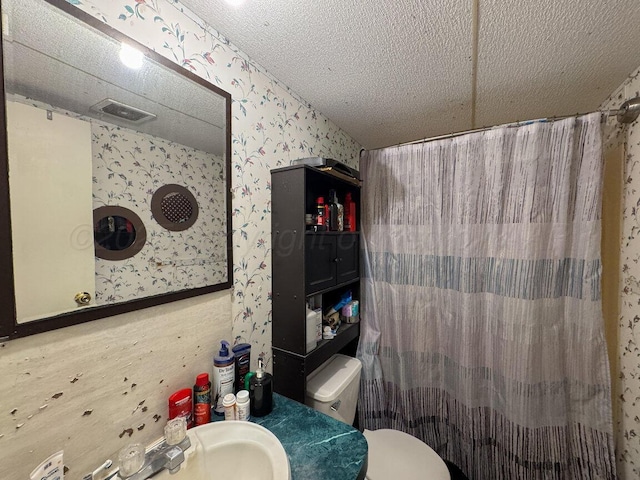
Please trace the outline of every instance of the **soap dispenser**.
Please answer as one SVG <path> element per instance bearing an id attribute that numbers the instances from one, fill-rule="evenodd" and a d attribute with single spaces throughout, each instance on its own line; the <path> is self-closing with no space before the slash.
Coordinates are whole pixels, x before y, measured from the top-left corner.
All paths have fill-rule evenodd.
<path id="1" fill-rule="evenodd" d="M 255 375 L 251 377 L 249 383 L 250 405 L 250 415 L 256 417 L 261 417 L 269 414 L 272 410 L 273 384 L 271 375 L 263 370 L 264 368 L 262 358 L 258 358 L 259 366 L 255 373 Z"/>

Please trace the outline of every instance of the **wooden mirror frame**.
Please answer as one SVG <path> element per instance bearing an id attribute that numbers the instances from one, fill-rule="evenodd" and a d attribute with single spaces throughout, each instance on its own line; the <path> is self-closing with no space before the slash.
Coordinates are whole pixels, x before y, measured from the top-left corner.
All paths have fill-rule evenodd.
<path id="1" fill-rule="evenodd" d="M 231 94 L 208 82 L 106 24 L 86 13 L 64 0 L 43 0 L 83 23 L 120 42 L 126 42 L 134 46 L 148 58 L 162 65 L 169 70 L 198 84 L 225 98 L 225 109 L 226 123 L 225 127 L 226 209 L 227 281 L 223 283 L 152 296 L 120 303 L 93 307 L 24 323 L 17 323 L 13 266 L 8 167 L 6 105 L 4 82 L 4 57 L 2 41 L 0 44 L 0 71 L 2 72 L 3 84 L 0 90 L 0 244 L 1 248 L 0 253 L 0 341 L 31 335 L 167 303 L 230 288 L 233 282 L 231 183 Z"/>

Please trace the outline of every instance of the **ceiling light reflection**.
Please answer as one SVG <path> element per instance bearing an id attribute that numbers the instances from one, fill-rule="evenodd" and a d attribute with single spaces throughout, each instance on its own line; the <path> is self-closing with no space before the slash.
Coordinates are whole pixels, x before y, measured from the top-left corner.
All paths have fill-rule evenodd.
<path id="1" fill-rule="evenodd" d="M 144 56 L 143 53 L 138 50 L 127 44 L 123 43 L 119 54 L 120 59 L 124 65 L 132 69 L 139 69 L 142 65 Z"/>

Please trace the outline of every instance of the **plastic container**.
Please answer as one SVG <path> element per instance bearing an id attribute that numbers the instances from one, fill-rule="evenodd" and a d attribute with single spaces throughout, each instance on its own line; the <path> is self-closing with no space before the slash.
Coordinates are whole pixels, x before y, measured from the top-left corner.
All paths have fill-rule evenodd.
<path id="1" fill-rule="evenodd" d="M 273 386 L 272 377 L 269 373 L 264 372 L 262 359 L 259 359 L 259 367 L 256 371 L 255 375 L 251 377 L 249 389 L 250 399 L 250 410 L 251 416 L 260 417 L 267 415 L 272 411 L 272 406 Z"/>
<path id="2" fill-rule="evenodd" d="M 250 361 L 251 345 L 248 343 L 242 343 L 234 346 L 232 349 L 234 357 L 235 368 L 235 372 L 234 376 L 235 380 L 235 392 L 244 389 L 244 382 L 246 374 L 250 372 Z"/>
<path id="3" fill-rule="evenodd" d="M 195 384 L 193 388 L 194 402 L 194 417 L 196 426 L 207 424 L 211 421 L 211 384 L 208 373 L 202 373 L 197 376 Z"/>
<path id="4" fill-rule="evenodd" d="M 310 353 L 317 345 L 317 319 L 316 314 L 307 303 L 306 308 L 306 353 Z"/>
<path id="5" fill-rule="evenodd" d="M 229 343 L 224 340 L 221 343 L 221 348 L 218 355 L 214 357 L 213 380 L 213 385 L 214 391 L 212 399 L 215 414 L 222 416 L 224 413 L 224 408 L 222 403 L 224 396 L 230 393 L 234 393 L 235 369 L 235 359 L 233 354 L 229 352 Z"/>
<path id="6" fill-rule="evenodd" d="M 168 399 L 169 409 L 169 420 L 179 417 L 183 417 L 186 419 L 187 429 L 193 427 L 193 402 L 192 389 L 186 388 L 173 393 Z"/>
<path id="7" fill-rule="evenodd" d="M 316 346 L 322 339 L 323 326 L 322 323 L 323 320 L 322 315 L 322 295 L 315 295 L 308 297 L 308 306 L 313 312 L 315 319 L 316 328 L 315 337 Z"/>
<path id="8" fill-rule="evenodd" d="M 224 420 L 237 420 L 236 403 L 236 398 L 233 392 L 225 395 L 222 402 L 224 413 Z"/>
<path id="9" fill-rule="evenodd" d="M 334 338 L 336 334 L 331 328 L 330 326 L 324 326 L 324 328 L 322 338 L 325 340 L 330 340 Z"/>
<path id="10" fill-rule="evenodd" d="M 249 391 L 243 389 L 238 392 L 236 396 L 236 403 L 237 419 L 240 421 L 248 421 L 250 418 L 250 402 Z"/>
<path id="11" fill-rule="evenodd" d="M 316 344 L 322 340 L 323 327 L 322 320 L 322 312 L 321 308 L 318 308 L 314 310 L 314 311 L 316 326 Z"/>
<path id="12" fill-rule="evenodd" d="M 357 323 L 360 321 L 359 310 L 359 303 L 356 299 L 351 301 L 341 308 L 340 316 L 340 320 L 346 323 Z"/>
<path id="13" fill-rule="evenodd" d="M 361 369 L 361 363 L 358 359 L 339 354 L 336 354 L 308 376 L 307 383 L 305 404 L 340 421 L 351 425 L 354 421 L 359 389 Z"/>

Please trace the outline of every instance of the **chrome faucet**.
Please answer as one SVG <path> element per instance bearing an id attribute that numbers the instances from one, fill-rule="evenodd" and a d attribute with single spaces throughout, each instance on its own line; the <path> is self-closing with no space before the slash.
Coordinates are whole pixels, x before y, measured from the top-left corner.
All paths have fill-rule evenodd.
<path id="1" fill-rule="evenodd" d="M 186 436 L 181 442 L 175 445 L 170 445 L 164 440 L 158 445 L 150 449 L 145 455 L 143 466 L 135 473 L 126 477 L 118 476 L 123 480 L 145 480 L 150 478 L 162 470 L 167 469 L 171 475 L 178 472 L 185 459 L 184 452 L 191 446 L 190 437 Z"/>

